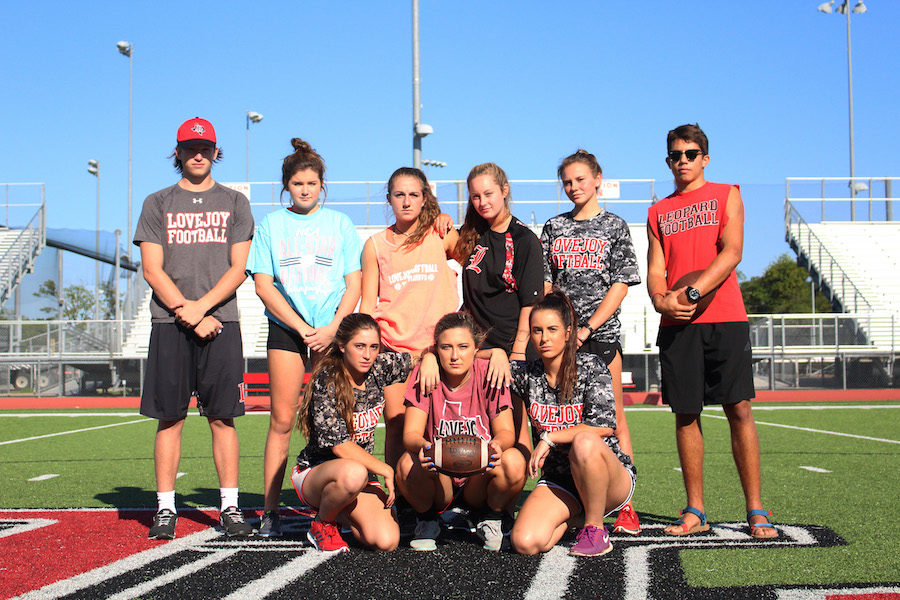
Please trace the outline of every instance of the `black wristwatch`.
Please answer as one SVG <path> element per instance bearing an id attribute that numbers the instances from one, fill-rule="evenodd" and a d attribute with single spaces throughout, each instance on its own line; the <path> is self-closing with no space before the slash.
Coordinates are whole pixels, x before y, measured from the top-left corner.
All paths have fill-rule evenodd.
<path id="1" fill-rule="evenodd" d="M 688 286 L 685 291 L 686 298 L 690 303 L 694 304 L 698 303 L 701 297 L 699 290 L 690 286 Z"/>

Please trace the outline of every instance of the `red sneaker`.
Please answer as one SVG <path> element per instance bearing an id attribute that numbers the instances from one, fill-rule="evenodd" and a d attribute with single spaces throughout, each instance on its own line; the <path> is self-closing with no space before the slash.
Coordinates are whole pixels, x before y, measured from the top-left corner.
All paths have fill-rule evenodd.
<path id="1" fill-rule="evenodd" d="M 334 523 L 313 520 L 310 525 L 310 529 L 307 535 L 308 539 L 315 548 L 323 552 L 332 553 L 349 552 L 349 547 L 346 542 L 342 539 L 338 529 Z"/>
<path id="2" fill-rule="evenodd" d="M 613 528 L 613 533 L 625 533 L 637 536 L 641 531 L 641 529 L 638 517 L 630 502 L 620 510 L 614 523 Z"/>

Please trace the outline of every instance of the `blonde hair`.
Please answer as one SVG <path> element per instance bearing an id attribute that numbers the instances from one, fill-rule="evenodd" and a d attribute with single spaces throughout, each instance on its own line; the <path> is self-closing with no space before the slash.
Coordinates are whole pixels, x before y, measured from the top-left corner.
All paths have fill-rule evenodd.
<path id="1" fill-rule="evenodd" d="M 466 260 L 472 252 L 478 238 L 489 229 L 489 224 L 474 208 L 470 194 L 464 221 L 459 233 L 459 238 L 455 248 L 456 257 L 460 261 Z M 467 184 L 471 189 L 471 184 L 474 179 L 482 175 L 489 175 L 502 190 L 506 186 L 507 192 L 503 199 L 506 212 L 509 213 L 509 206 L 511 199 L 511 193 L 507 176 L 503 169 L 496 164 L 490 162 L 479 164 L 472 168 L 467 178 Z"/>

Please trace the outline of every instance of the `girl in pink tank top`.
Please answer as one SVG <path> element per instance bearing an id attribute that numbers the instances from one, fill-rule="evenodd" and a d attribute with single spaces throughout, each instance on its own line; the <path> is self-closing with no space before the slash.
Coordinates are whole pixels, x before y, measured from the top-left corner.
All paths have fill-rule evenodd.
<path id="1" fill-rule="evenodd" d="M 448 217 L 441 214 L 439 205 L 424 173 L 418 169 L 404 167 L 396 170 L 387 183 L 387 199 L 393 210 L 395 222 L 385 230 L 373 236 L 365 243 L 362 258 L 362 294 L 359 311 L 374 316 L 381 330 L 383 343 L 386 349 L 418 355 L 431 344 L 435 323 L 445 314 L 457 310 L 460 304 L 455 273 L 446 262 L 459 237 Z M 384 413 L 386 428 L 385 457 L 388 464 L 394 466 L 402 451 L 403 403 L 405 383 L 385 387 L 385 408 Z M 445 232 L 443 238 L 435 231 L 438 227 Z"/>

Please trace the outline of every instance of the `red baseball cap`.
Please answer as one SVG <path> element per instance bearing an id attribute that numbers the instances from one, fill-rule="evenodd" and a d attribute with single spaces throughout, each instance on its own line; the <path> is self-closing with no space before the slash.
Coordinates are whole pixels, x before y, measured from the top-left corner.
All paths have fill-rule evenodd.
<path id="1" fill-rule="evenodd" d="M 184 122 L 179 128 L 177 132 L 177 147 L 183 147 L 197 142 L 206 143 L 214 147 L 216 146 L 216 136 L 214 128 L 210 122 L 199 117 L 195 117 Z"/>

